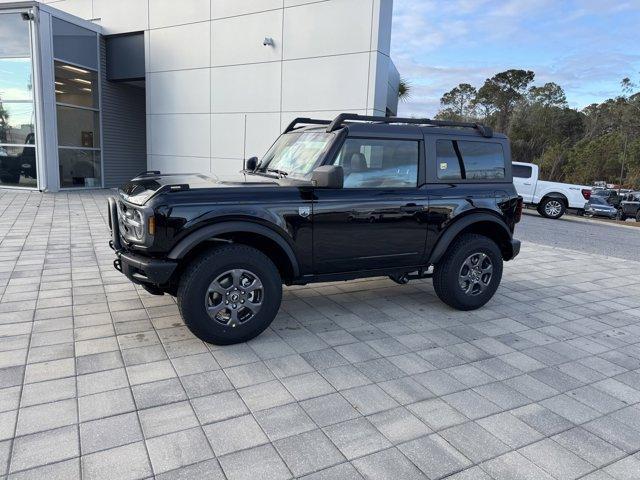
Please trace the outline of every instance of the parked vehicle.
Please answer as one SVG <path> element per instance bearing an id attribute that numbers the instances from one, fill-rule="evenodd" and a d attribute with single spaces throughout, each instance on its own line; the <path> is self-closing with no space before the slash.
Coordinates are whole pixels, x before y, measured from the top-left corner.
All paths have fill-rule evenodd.
<path id="1" fill-rule="evenodd" d="M 22 152 L 14 156 L 10 156 L 8 152 L 5 148 L 0 147 L 0 183 L 15 184 L 19 184 L 21 176 L 34 179 L 37 177 L 36 168 L 35 148 L 23 147 Z M 30 145 L 35 145 L 35 137 L 33 133 L 29 133 L 26 137 L 25 144 Z"/>
<path id="2" fill-rule="evenodd" d="M 514 259 L 521 243 L 513 238 L 514 227 L 521 217 L 522 203 L 512 183 L 509 140 L 503 135 L 494 135 L 489 128 L 477 124 L 341 114 L 333 120 L 295 119 L 260 161 L 251 157 L 236 181 L 225 181 L 199 174 L 163 175 L 156 171 L 143 173 L 119 189 L 117 197 L 109 199 L 109 215 L 116 269 L 153 294 L 173 294 L 186 324 L 200 339 L 217 344 L 231 344 L 251 339 L 268 327 L 278 312 L 282 296 L 282 283 L 288 285 L 386 275 L 402 285 L 412 279 L 433 277 L 435 293 L 447 304 L 462 311 L 479 308 L 493 297 L 502 277 L 503 261 Z"/>
<path id="3" fill-rule="evenodd" d="M 640 222 L 640 191 L 632 192 L 627 194 L 620 203 L 619 217 L 621 220 L 625 220 L 628 218 L 634 218 L 638 222 Z"/>
<path id="4" fill-rule="evenodd" d="M 618 209 L 621 201 L 624 195 L 623 195 L 616 190 L 610 189 L 592 189 L 592 198 L 597 197 L 605 200 L 606 203 Z"/>
<path id="5" fill-rule="evenodd" d="M 565 213 L 568 208 L 575 209 L 580 212 L 584 211 L 585 200 L 589 200 L 591 196 L 591 187 L 585 186 L 539 180 L 539 166 L 529 163 L 513 162 L 513 182 L 519 195 L 522 196 L 525 204 L 534 206 L 542 216 L 553 219 L 558 219 Z"/>
<path id="6" fill-rule="evenodd" d="M 586 204 L 584 208 L 585 212 L 585 216 L 596 217 L 602 217 L 612 219 L 618 218 L 618 209 L 606 202 L 605 197 L 597 196 L 592 196 Z"/>

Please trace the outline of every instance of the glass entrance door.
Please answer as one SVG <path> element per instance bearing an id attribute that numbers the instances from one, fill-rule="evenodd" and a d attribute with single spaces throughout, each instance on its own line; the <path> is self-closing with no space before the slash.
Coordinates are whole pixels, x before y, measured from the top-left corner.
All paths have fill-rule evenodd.
<path id="1" fill-rule="evenodd" d="M 38 176 L 36 156 L 35 127 L 35 113 L 33 89 L 33 75 L 31 47 L 31 22 L 23 19 L 20 12 L 0 12 L 0 186 L 23 187 L 37 188 L 38 184 L 37 180 Z"/>

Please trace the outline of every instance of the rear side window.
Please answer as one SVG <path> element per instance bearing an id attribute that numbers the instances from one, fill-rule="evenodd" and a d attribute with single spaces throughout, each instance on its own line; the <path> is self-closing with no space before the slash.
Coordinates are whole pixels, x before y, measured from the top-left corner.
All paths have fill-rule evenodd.
<path id="1" fill-rule="evenodd" d="M 437 177 L 442 180 L 501 180 L 505 178 L 505 162 L 503 149 L 501 144 L 497 143 L 451 140 L 437 140 L 436 144 L 437 156 Z"/>
<path id="2" fill-rule="evenodd" d="M 512 176 L 516 178 L 527 178 L 525 179 L 531 178 L 532 174 L 532 167 L 528 166 L 512 164 Z"/>

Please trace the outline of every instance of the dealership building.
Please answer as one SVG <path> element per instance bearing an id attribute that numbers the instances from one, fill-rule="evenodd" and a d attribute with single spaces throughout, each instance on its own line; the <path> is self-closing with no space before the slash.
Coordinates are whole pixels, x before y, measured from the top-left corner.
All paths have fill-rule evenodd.
<path id="1" fill-rule="evenodd" d="M 183 172 L 210 172 L 223 178 L 241 170 L 244 158 L 263 155 L 285 126 L 295 117 L 333 118 L 338 112 L 384 115 L 396 113 L 399 76 L 390 58 L 392 0 L 59 0 L 43 2 L 0 0 L 0 188 L 27 188 L 50 191 L 117 186 L 142 171 Z"/>

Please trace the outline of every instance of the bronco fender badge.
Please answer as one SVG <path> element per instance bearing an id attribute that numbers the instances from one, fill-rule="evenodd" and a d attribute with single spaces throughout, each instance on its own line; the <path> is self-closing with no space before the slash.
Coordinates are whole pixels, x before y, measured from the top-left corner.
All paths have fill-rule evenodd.
<path id="1" fill-rule="evenodd" d="M 310 214 L 310 207 L 306 206 L 302 206 L 304 207 L 299 207 L 299 215 L 304 218 L 308 217 Z"/>

